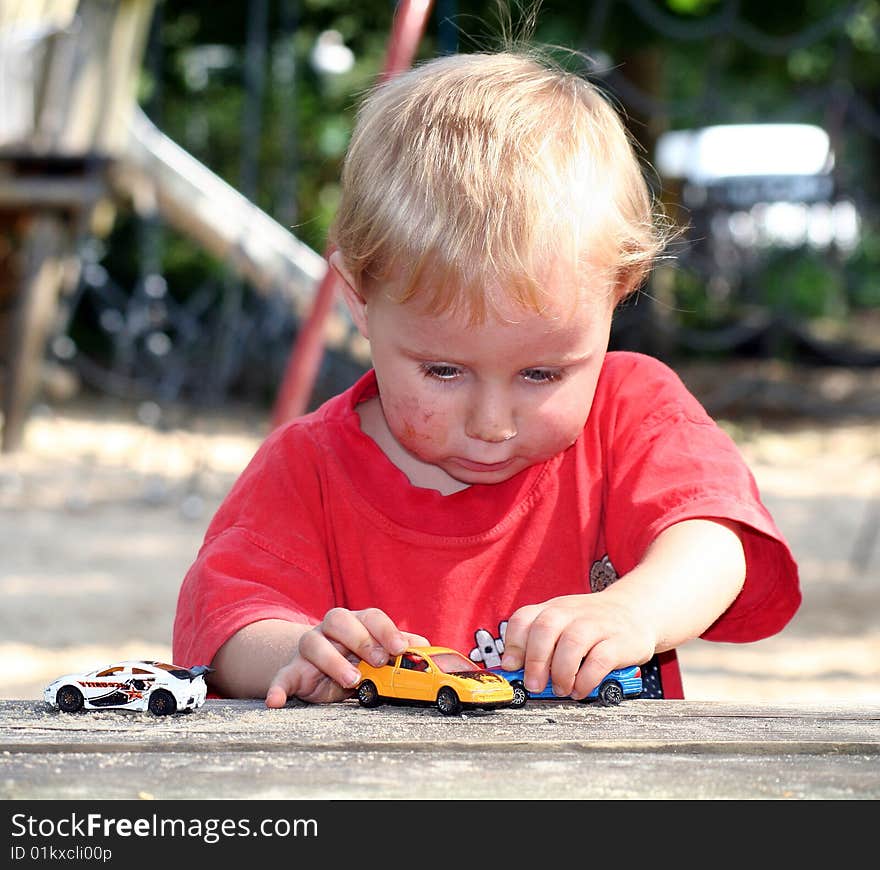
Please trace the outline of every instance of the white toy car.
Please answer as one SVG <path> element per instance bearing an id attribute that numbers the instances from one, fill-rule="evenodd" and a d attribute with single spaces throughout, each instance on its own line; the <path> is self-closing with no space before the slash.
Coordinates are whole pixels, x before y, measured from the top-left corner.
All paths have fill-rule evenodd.
<path id="1" fill-rule="evenodd" d="M 212 669 L 201 665 L 188 668 L 162 662 L 137 660 L 118 662 L 108 667 L 82 674 L 72 674 L 59 677 L 44 689 L 44 701 L 64 712 L 72 713 L 84 709 L 120 709 L 136 711 L 148 710 L 156 715 L 167 715 L 196 709 L 204 703 L 207 693 L 205 677 Z"/>

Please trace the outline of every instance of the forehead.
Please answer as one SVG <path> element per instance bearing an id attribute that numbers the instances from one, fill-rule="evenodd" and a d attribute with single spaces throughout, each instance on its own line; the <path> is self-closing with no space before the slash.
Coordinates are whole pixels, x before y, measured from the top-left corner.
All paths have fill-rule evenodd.
<path id="1" fill-rule="evenodd" d="M 391 300 L 404 303 L 416 315 L 443 317 L 461 324 L 476 324 L 493 320 L 498 324 L 519 324 L 536 314 L 549 322 L 562 322 L 602 314 L 616 303 L 616 270 L 596 257 L 574 265 L 563 256 L 547 259 L 533 270 L 526 269 L 523 273 L 489 277 L 479 264 L 469 273 L 458 268 L 452 269 L 442 263 L 432 263 L 430 268 L 413 275 L 404 268 L 376 281 L 366 295 L 383 294 Z"/>
<path id="2" fill-rule="evenodd" d="M 502 303 L 481 322 L 473 322 L 463 311 L 429 312 L 417 298 L 403 303 L 386 298 L 375 313 L 379 316 L 387 315 L 393 340 L 413 355 L 442 359 L 466 360 L 478 355 L 501 360 L 528 358 L 528 362 L 553 361 L 560 362 L 604 349 L 611 320 L 612 306 L 609 299 L 580 298 L 575 304 L 555 304 L 540 312 L 510 302 Z"/>

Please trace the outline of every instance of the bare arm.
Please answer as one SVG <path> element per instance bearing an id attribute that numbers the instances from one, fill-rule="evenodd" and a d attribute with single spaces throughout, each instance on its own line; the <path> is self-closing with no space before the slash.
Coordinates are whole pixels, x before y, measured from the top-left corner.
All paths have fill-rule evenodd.
<path id="1" fill-rule="evenodd" d="M 645 613 L 645 621 L 655 623 L 655 653 L 672 649 L 701 635 L 732 603 L 744 585 L 746 572 L 745 556 L 737 523 L 697 519 L 677 523 L 664 530 L 649 547 L 641 563 L 624 577 L 605 591 Z"/>
<path id="2" fill-rule="evenodd" d="M 732 603 L 745 583 L 745 555 L 736 523 L 698 519 L 680 522 L 664 530 L 652 543 L 639 565 L 600 593 L 563 596 L 519 609 L 508 622 L 502 666 L 508 669 L 526 668 L 525 685 L 531 692 L 543 689 L 551 675 L 555 693 L 584 698 L 611 669 L 647 661 L 657 652 L 671 649 L 702 634 Z"/>
<path id="3" fill-rule="evenodd" d="M 215 671 L 208 678 L 213 689 L 226 697 L 249 698 L 264 698 L 275 674 L 292 660 L 297 651 L 300 637 L 313 626 L 306 624 L 298 624 L 282 620 L 270 619 L 256 622 L 246 626 L 230 638 L 218 651 L 211 664 Z"/>

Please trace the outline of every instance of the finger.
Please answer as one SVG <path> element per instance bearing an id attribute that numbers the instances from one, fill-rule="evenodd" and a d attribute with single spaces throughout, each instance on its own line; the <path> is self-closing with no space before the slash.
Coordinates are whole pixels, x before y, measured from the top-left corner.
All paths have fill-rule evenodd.
<path id="1" fill-rule="evenodd" d="M 535 618 L 541 611 L 541 605 L 528 605 L 518 609 L 509 619 L 504 638 L 504 650 L 501 660 L 501 667 L 507 670 L 518 670 L 524 666 L 526 647 L 530 627 Z"/>
<path id="2" fill-rule="evenodd" d="M 581 619 L 567 625 L 557 641 L 550 665 L 550 672 L 554 694 L 561 697 L 570 696 L 575 689 L 575 683 L 586 654 L 592 647 L 596 641 L 590 626 Z"/>
<path id="3" fill-rule="evenodd" d="M 524 656 L 524 685 L 529 692 L 539 692 L 544 690 L 550 680 L 550 666 L 558 639 L 562 629 L 562 623 L 552 608 L 545 608 L 534 620 L 529 631 Z"/>
<path id="4" fill-rule="evenodd" d="M 403 652 L 408 644 L 406 637 L 397 628 L 393 621 L 382 611 L 376 608 L 370 608 L 360 611 L 352 611 L 342 608 L 334 608 L 328 612 L 320 627 L 326 636 L 351 652 L 355 663 L 362 659 L 376 666 L 384 665 L 389 657 Z"/>
<path id="5" fill-rule="evenodd" d="M 373 641 L 374 649 L 378 644 L 377 655 L 382 655 L 383 661 L 377 664 L 382 664 L 389 655 L 397 655 L 403 652 L 408 646 L 412 644 L 407 635 L 399 630 L 391 618 L 383 611 L 377 608 L 369 608 L 358 612 L 356 616 L 368 632 Z M 362 657 L 374 664 L 378 663 L 362 655 Z"/>
<path id="6" fill-rule="evenodd" d="M 278 671 L 271 681 L 266 697 L 266 706 L 272 708 L 283 707 L 289 699 L 294 697 L 310 703 L 327 703 L 340 700 L 351 695 L 352 691 L 341 686 L 298 653 L 293 661 Z M 358 671 L 358 681 L 360 676 Z"/>
<path id="7" fill-rule="evenodd" d="M 282 708 L 286 705 L 288 697 L 284 688 L 276 683 L 274 683 L 269 688 L 265 699 L 265 703 L 267 708 L 277 709 Z"/>
<path id="8" fill-rule="evenodd" d="M 609 640 L 597 642 L 586 654 L 574 682 L 574 688 L 571 694 L 572 698 L 579 700 L 587 697 L 613 669 L 624 665 L 615 651 L 615 644 Z"/>
<path id="9" fill-rule="evenodd" d="M 408 632 L 402 632 L 408 647 L 415 646 L 429 646 L 430 642 L 428 639 L 420 635 Z"/>
<path id="10" fill-rule="evenodd" d="M 384 643 L 389 643 L 401 653 L 406 645 L 406 641 L 383 611 L 373 609 L 355 612 L 339 607 L 329 610 L 317 628 L 319 633 L 343 651 L 343 657 L 349 653 L 349 665 L 364 660 L 375 666 L 380 666 L 386 663 L 391 653 L 385 648 Z M 323 664 L 329 664 L 334 671 L 324 671 L 335 679 L 343 666 L 339 658 L 332 656 L 326 647 L 318 646 L 312 647 L 311 642 L 317 644 L 317 639 L 310 639 L 308 659 L 323 671 Z M 313 650 L 320 659 L 311 657 Z M 330 664 L 335 659 L 336 665 Z"/>
<path id="11" fill-rule="evenodd" d="M 304 634 L 300 639 L 298 649 L 300 657 L 307 663 L 342 687 L 348 689 L 354 688 L 360 680 L 360 672 L 356 666 L 357 655 L 352 653 L 349 644 L 332 641 L 325 633 L 326 629 L 318 626 Z"/>
<path id="12" fill-rule="evenodd" d="M 524 682 L 526 688 L 531 692 L 541 692 L 547 687 L 550 677 L 550 666 L 558 640 L 569 621 L 569 617 L 564 606 L 560 606 L 558 599 L 538 606 L 538 611 L 528 629 L 523 656 Z"/>
<path id="13" fill-rule="evenodd" d="M 288 664 L 280 669 L 271 680 L 266 696 L 265 702 L 267 707 L 275 709 L 284 707 L 290 697 L 295 696 L 297 685 L 296 672 L 293 664 Z"/>

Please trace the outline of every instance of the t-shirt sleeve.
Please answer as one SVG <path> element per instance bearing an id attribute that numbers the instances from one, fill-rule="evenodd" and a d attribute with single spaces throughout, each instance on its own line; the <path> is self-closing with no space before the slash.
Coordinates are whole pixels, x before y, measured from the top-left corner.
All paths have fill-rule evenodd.
<path id="1" fill-rule="evenodd" d="M 209 664 L 222 644 L 246 625 L 265 619 L 278 619 L 315 625 L 332 606 L 332 593 L 320 510 L 315 508 L 320 499 L 320 479 L 308 462 L 289 462 L 292 451 L 302 458 L 303 446 L 286 443 L 283 436 L 272 437 L 261 447 L 233 487 L 210 524 L 203 545 L 183 581 L 178 597 L 173 634 L 173 660 L 184 665 Z"/>
<path id="2" fill-rule="evenodd" d="M 761 499 L 756 482 L 733 440 L 714 422 L 672 371 L 655 360 L 644 363 L 621 382 L 615 407 L 620 408 L 605 431 L 609 459 L 606 528 L 611 560 L 622 574 L 639 562 L 651 542 L 667 527 L 684 520 L 700 518 L 726 519 L 739 523 L 746 559 L 746 579 L 742 591 L 723 615 L 702 634 L 703 639 L 730 642 L 752 642 L 778 633 L 796 613 L 801 600 L 797 566 L 789 547 Z"/>

